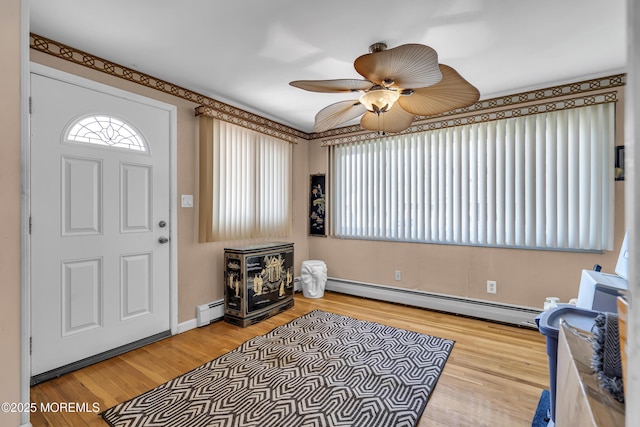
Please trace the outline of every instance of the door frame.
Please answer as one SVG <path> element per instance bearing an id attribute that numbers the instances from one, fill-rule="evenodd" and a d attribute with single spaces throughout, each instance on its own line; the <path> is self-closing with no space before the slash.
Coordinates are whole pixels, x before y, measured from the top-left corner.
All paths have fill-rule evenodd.
<path id="1" fill-rule="evenodd" d="M 85 78 L 29 61 L 25 84 L 27 95 L 26 116 L 30 122 L 28 110 L 30 95 L 30 77 L 33 73 L 108 94 L 114 96 L 164 110 L 169 113 L 170 125 L 169 174 L 170 178 L 169 199 L 169 237 L 170 253 L 169 272 L 170 326 L 171 334 L 175 335 L 178 331 L 178 285 L 177 258 L 178 236 L 177 211 L 178 207 L 177 198 L 177 106 L 159 101 Z M 23 132 L 21 152 L 22 152 L 22 190 L 21 207 L 23 225 L 21 234 L 22 272 L 21 330 L 22 362 L 21 376 L 22 388 L 22 400 L 29 403 L 30 393 L 31 360 L 30 351 L 31 319 L 31 279 L 30 275 L 31 263 L 31 247 L 29 229 L 29 219 L 31 208 L 30 179 L 31 170 L 30 135 L 30 123 Z M 24 425 L 30 425 L 28 420 L 23 420 Z"/>

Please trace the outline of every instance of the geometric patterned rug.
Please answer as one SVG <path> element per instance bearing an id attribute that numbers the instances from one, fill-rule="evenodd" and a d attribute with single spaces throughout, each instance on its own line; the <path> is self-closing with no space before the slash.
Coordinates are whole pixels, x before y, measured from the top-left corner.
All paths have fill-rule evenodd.
<path id="1" fill-rule="evenodd" d="M 416 426 L 454 345 L 453 341 L 322 311 L 315 310 L 269 332 L 247 341 L 234 350 L 135 398 L 104 411 L 101 415 L 111 426 L 240 427 L 348 426 L 379 427 Z"/>

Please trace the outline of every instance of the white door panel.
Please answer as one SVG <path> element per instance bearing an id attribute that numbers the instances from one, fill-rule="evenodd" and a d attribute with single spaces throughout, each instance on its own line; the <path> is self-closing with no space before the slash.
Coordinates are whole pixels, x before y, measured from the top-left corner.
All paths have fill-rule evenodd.
<path id="1" fill-rule="evenodd" d="M 31 215 L 32 219 L 31 256 L 32 376 L 40 374 L 165 331 L 170 329 L 169 243 L 163 245 L 158 239 L 169 236 L 169 227 L 159 227 L 160 220 L 169 223 L 170 171 L 169 165 L 170 137 L 170 113 L 166 110 L 32 73 L 31 84 L 33 107 L 31 122 Z M 70 142 L 64 139 L 68 126 L 89 115 L 113 116 L 130 125 L 149 146 L 146 152 L 82 142 Z M 98 136 L 108 139 L 120 132 L 115 125 Z"/>
<path id="2" fill-rule="evenodd" d="M 120 201 L 121 210 L 120 214 L 121 222 L 121 232 L 125 233 L 134 232 L 147 232 L 152 231 L 152 192 L 152 169 L 150 165 L 121 164 L 120 177 L 121 186 Z"/>
<path id="3" fill-rule="evenodd" d="M 121 309 L 122 307 L 121 320 L 127 320 L 136 317 L 146 315 L 153 312 L 153 287 L 152 254 L 149 253 L 126 255 L 121 257 Z"/>
<path id="4" fill-rule="evenodd" d="M 61 304 L 62 326 L 61 336 L 64 337 L 102 327 L 103 323 L 102 309 L 103 305 L 102 297 L 103 293 L 102 278 L 102 258 L 73 261 L 62 261 L 61 266 Z"/>
<path id="5" fill-rule="evenodd" d="M 61 175 L 61 227 L 63 236 L 86 235 L 92 234 L 97 235 L 102 234 L 102 189 L 102 162 L 98 159 L 87 159 L 62 156 Z"/>

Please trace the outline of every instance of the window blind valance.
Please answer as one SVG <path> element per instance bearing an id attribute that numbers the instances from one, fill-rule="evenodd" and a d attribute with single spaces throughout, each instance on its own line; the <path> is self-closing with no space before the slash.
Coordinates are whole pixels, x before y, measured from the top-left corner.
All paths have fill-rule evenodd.
<path id="1" fill-rule="evenodd" d="M 600 86 L 595 84 L 597 80 L 566 86 L 577 93 L 558 99 L 549 99 L 554 94 L 562 94 L 565 87 L 554 88 L 543 91 L 538 91 L 482 101 L 473 106 L 443 114 L 439 116 L 426 118 L 418 117 L 410 128 L 402 133 L 414 133 L 492 121 L 538 114 L 548 112 L 579 108 L 591 105 L 616 102 L 618 98 L 618 90 L 592 92 Z M 358 125 L 359 131 L 353 126 L 331 130 L 320 135 L 323 146 L 327 146 L 375 139 L 379 137 L 375 132 L 363 131 Z M 611 85 L 621 85 L 623 80 L 621 76 L 614 76 L 608 79 Z M 589 90 L 593 91 L 586 94 L 580 94 L 580 92 Z"/>
<path id="2" fill-rule="evenodd" d="M 299 132 L 294 132 L 292 129 L 274 122 L 226 105 L 222 104 L 216 107 L 202 105 L 195 108 L 195 116 L 206 116 L 217 119 L 282 140 L 297 144 L 299 139 L 305 135 Z"/>

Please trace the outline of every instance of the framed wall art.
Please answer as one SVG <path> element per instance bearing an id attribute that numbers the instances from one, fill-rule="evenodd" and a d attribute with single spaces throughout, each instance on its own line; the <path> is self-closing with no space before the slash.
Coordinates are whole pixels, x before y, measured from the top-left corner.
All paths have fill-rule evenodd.
<path id="1" fill-rule="evenodd" d="M 324 174 L 316 174 L 310 176 L 309 208 L 309 234 L 312 236 L 326 236 L 326 199 L 325 176 Z"/>
<path id="2" fill-rule="evenodd" d="M 624 180 L 625 165 L 625 161 L 624 157 L 625 157 L 624 145 L 622 146 L 615 146 L 615 180 Z"/>

